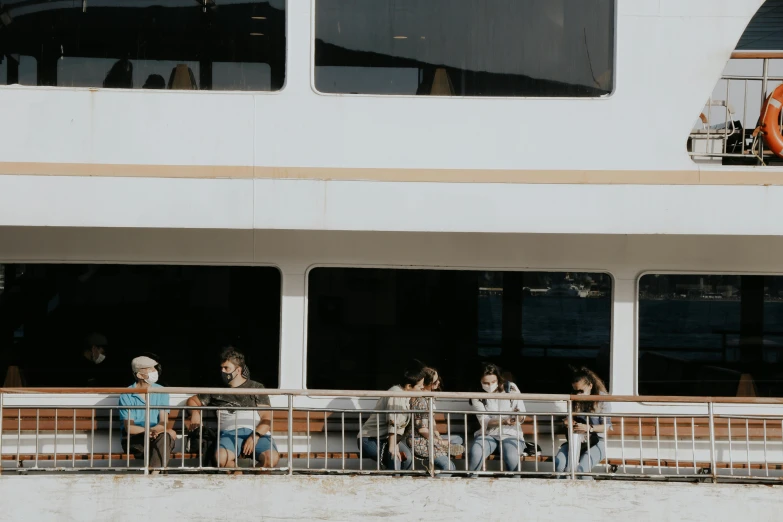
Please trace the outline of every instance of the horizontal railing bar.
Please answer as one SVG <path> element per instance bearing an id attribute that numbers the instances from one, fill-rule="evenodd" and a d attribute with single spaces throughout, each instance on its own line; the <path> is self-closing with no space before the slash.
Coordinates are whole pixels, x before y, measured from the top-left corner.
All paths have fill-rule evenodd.
<path id="1" fill-rule="evenodd" d="M 730 58 L 733 59 L 779 59 L 783 58 L 783 51 L 765 51 L 757 50 L 755 51 L 736 51 L 732 52 Z"/>
<path id="2" fill-rule="evenodd" d="M 319 397 L 371 398 L 392 397 L 451 399 L 492 399 L 497 397 L 491 393 L 469 392 L 406 392 L 355 390 L 310 390 L 290 389 L 206 388 L 161 387 L 146 389 L 143 394 L 188 394 L 193 395 L 206 394 L 257 395 L 276 396 Z M 606 402 L 702 404 L 706 403 L 743 404 L 783 404 L 783 397 L 731 397 L 709 396 L 657 396 L 613 395 L 587 395 L 505 393 L 504 398 L 511 400 L 542 401 Z M 0 388 L 0 393 L 12 393 L 91 394 L 99 393 L 118 394 L 129 393 L 127 388 Z M 76 409 L 90 409 L 97 406 L 85 406 Z M 178 409 L 191 407 L 179 404 Z M 24 405 L 12 407 L 25 409 Z"/>
<path id="3" fill-rule="evenodd" d="M 742 81 L 746 80 L 751 81 L 761 81 L 764 79 L 763 76 L 749 75 L 723 75 L 720 80 L 731 80 Z M 783 76 L 768 76 L 767 79 L 769 81 L 783 81 Z M 720 107 L 723 105 L 713 105 L 713 107 Z"/>

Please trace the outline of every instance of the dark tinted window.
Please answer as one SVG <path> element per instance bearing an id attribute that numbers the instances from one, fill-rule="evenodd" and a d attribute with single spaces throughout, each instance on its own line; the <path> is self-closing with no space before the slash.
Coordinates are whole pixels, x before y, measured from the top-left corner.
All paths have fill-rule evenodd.
<path id="1" fill-rule="evenodd" d="M 7 0 L 2 3 L 0 18 L 0 83 L 8 84 L 160 89 L 277 90 L 283 86 L 285 72 L 285 0 L 232 0 L 228 1 L 162 0 L 91 0 L 83 1 L 33 0 Z M 26 69 L 31 63 L 34 71 Z"/>
<path id="2" fill-rule="evenodd" d="M 20 366 L 26 386 L 85 386 L 84 374 L 95 370 L 83 356 L 85 338 L 94 331 L 108 339 L 107 359 L 98 367 L 109 372 L 102 384 L 116 387 L 129 386 L 133 379 L 129 364 L 132 358 L 150 352 L 162 365 L 161 384 L 175 386 L 221 386 L 218 356 L 222 347 L 232 343 L 245 353 L 253 378 L 271 387 L 278 384 L 281 285 L 279 270 L 268 267 L 7 264 L 2 266 L 0 285 L 0 370 L 5 377 L 7 366 Z"/>
<path id="3" fill-rule="evenodd" d="M 654 275 L 643 276 L 640 281 L 639 326 L 639 393 L 647 395 L 783 396 L 783 277 L 708 275 Z"/>
<path id="4" fill-rule="evenodd" d="M 484 96 L 601 96 L 611 92 L 613 84 L 614 0 L 316 0 L 315 43 L 315 84 L 319 91 L 329 93 Z"/>
<path id="5" fill-rule="evenodd" d="M 342 268 L 317 268 L 310 273 L 308 291 L 308 387 L 330 389 L 383 389 L 397 383 L 404 368 L 411 359 L 417 358 L 439 369 L 448 390 L 454 391 L 478 389 L 478 365 L 483 361 L 498 363 L 525 392 L 570 392 L 568 365 L 586 365 L 608 379 L 611 314 L 611 279 L 604 274 L 537 272 L 497 272 Z"/>
<path id="6" fill-rule="evenodd" d="M 737 50 L 778 50 L 783 48 L 783 4 L 783 0 L 766 0 L 754 16 L 744 32 L 737 45 Z"/>

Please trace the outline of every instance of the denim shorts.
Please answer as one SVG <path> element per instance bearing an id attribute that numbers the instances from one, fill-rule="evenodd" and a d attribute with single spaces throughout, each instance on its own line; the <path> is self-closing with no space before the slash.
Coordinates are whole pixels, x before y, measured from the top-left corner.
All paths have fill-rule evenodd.
<path id="1" fill-rule="evenodd" d="M 253 436 L 254 431 L 249 428 L 239 428 L 238 430 L 224 431 L 220 431 L 219 443 L 219 447 L 238 455 L 235 443 L 239 445 L 240 451 L 247 439 Z M 255 449 L 255 456 L 257 460 L 261 454 L 271 449 L 278 450 L 270 434 L 258 437 Z"/>

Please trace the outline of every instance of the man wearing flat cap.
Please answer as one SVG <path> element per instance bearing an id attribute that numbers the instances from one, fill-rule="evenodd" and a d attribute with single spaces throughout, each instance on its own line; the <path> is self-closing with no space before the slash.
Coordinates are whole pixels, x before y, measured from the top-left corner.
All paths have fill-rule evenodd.
<path id="1" fill-rule="evenodd" d="M 136 381 L 129 388 L 135 389 L 135 392 L 120 395 L 119 402 L 123 433 L 122 443 L 124 452 L 128 452 L 138 459 L 144 459 L 145 436 L 150 438 L 149 446 L 150 450 L 149 463 L 152 474 L 157 474 L 163 466 L 167 465 L 176 440 L 176 432 L 166 429 L 170 403 L 168 394 L 155 393 L 149 395 L 150 407 L 148 423 L 146 416 L 146 398 L 144 391 L 152 387 L 161 387 L 157 382 L 158 378 L 157 361 L 149 357 L 141 356 L 132 360 L 131 368 Z M 137 407 L 137 409 L 123 409 L 123 407 Z"/>

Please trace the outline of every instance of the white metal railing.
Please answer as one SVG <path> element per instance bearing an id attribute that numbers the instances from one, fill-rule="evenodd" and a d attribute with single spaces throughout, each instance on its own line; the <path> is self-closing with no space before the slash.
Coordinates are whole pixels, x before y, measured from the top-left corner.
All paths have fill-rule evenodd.
<path id="1" fill-rule="evenodd" d="M 0 389 L 0 456 L 4 473 L 91 471 L 130 473 L 189 473 L 268 472 L 278 474 L 373 474 L 443 476 L 520 476 L 574 479 L 597 478 L 734 481 L 783 483 L 783 408 L 783 398 L 654 397 L 599 396 L 607 411 L 589 414 L 580 412 L 577 404 L 598 398 L 594 396 L 503 394 L 503 398 L 522 401 L 525 411 L 474 412 L 467 401 L 498 398 L 497 394 L 253 389 L 153 388 L 136 392 L 145 395 L 145 406 L 130 407 L 104 403 L 89 405 L 73 400 L 74 394 L 98 393 L 109 394 L 127 393 L 127 389 L 86 390 Z M 219 406 L 173 405 L 162 447 L 173 441 L 174 451 L 158 466 L 150 465 L 151 439 L 145 436 L 143 452 L 134 452 L 123 439 L 119 410 L 142 410 L 149 421 L 151 393 L 264 395 L 271 399 L 271 407 L 231 408 L 235 415 L 247 409 L 267 414 L 279 457 L 264 467 L 254 458 L 236 459 L 236 466 L 227 467 L 213 461 L 220 432 L 219 419 L 191 426 L 189 420 L 192 411 L 214 412 Z M 370 459 L 357 435 L 362 425 L 375 412 L 376 429 L 381 427 L 383 415 L 401 410 L 379 410 L 359 404 L 363 401 L 383 397 L 424 398 L 425 409 L 405 411 L 409 420 L 405 435 L 396 440 L 407 445 L 416 434 L 412 414 L 428 420 L 427 456 L 401 451 L 400 457 L 389 457 L 385 467 L 380 458 Z M 587 416 L 611 424 L 595 453 L 572 452 L 560 447 L 567 441 L 575 441 L 574 421 Z M 514 436 L 496 434 L 497 452 L 491 456 L 484 454 L 472 432 L 488 437 L 484 423 L 471 425 L 477 414 L 519 429 Z M 623 406 L 648 405 L 646 411 L 621 411 Z M 375 448 L 384 448 L 384 436 L 375 434 Z M 235 449 L 241 447 L 240 435 L 233 433 Z M 463 455 L 452 455 L 453 450 L 465 449 Z M 770 407 L 763 411 L 755 409 L 762 404 Z M 584 465 L 570 466 L 578 458 Z"/>
<path id="2" fill-rule="evenodd" d="M 763 135 L 756 131 L 760 115 L 764 107 L 765 100 L 773 88 L 783 82 L 783 75 L 771 74 L 771 66 L 783 65 L 783 52 L 734 52 L 730 59 L 745 62 L 752 60 L 760 62 L 760 72 L 749 74 L 722 74 L 714 93 L 720 98 L 710 96 L 699 118 L 697 126 L 691 131 L 688 141 L 688 150 L 693 160 L 730 162 L 752 165 L 765 165 L 773 155 L 764 145 Z"/>

